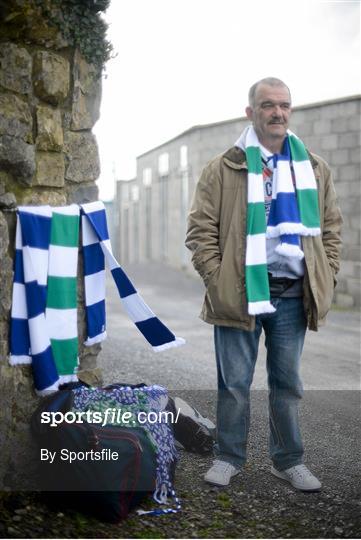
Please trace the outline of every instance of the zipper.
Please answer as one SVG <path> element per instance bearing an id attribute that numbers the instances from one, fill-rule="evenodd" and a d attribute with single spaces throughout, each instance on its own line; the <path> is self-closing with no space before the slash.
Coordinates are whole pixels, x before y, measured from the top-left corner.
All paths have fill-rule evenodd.
<path id="1" fill-rule="evenodd" d="M 127 510 L 134 495 L 139 480 L 141 468 L 141 454 L 143 450 L 142 446 L 138 438 L 133 433 L 124 433 L 116 434 L 112 429 L 101 427 L 96 428 L 85 422 L 83 425 L 71 424 L 88 433 L 88 440 L 96 450 L 100 446 L 101 442 L 100 432 L 97 435 L 96 431 L 101 432 L 101 436 L 109 440 L 126 440 L 132 443 L 135 450 L 133 463 L 135 471 L 133 485 L 129 486 L 125 483 L 127 482 L 126 474 L 121 481 L 119 488 L 119 500 L 122 518 L 128 514 Z M 129 492 L 130 494 L 126 500 L 124 492 Z M 125 472 L 131 467 L 130 463 L 125 470 Z"/>
<path id="2" fill-rule="evenodd" d="M 107 429 L 105 428 L 91 428 L 93 432 L 97 429 L 101 430 L 102 435 L 107 439 L 112 440 L 128 440 L 132 442 L 139 452 L 143 452 L 143 449 L 139 440 L 136 436 L 130 433 L 127 434 L 125 433 L 119 435 L 115 434 L 113 430 L 109 430 L 109 434 L 107 434 Z M 99 436 L 95 433 L 94 432 L 94 436 L 96 440 L 96 444 L 99 444 Z"/>
<path id="3" fill-rule="evenodd" d="M 114 440 L 126 440 L 131 441 L 133 445 L 139 452 L 143 452 L 143 449 L 139 440 L 134 434 L 130 433 L 124 433 L 116 434 L 113 429 L 101 427 L 94 427 L 84 421 L 84 425 L 74 424 L 73 425 L 84 431 L 88 434 L 88 441 L 95 447 L 100 446 L 100 439 L 102 435 L 105 439 Z M 98 431 L 100 433 L 95 433 Z"/>
<path id="4" fill-rule="evenodd" d="M 89 431 L 91 431 L 91 436 L 89 440 L 95 442 L 95 448 L 101 444 L 99 435 L 109 440 L 126 440 L 132 443 L 133 447 L 135 448 L 134 461 L 134 468 L 135 472 L 133 485 L 129 487 L 130 494 L 128 501 L 129 504 L 139 480 L 141 464 L 141 454 L 143 449 L 138 438 L 134 434 L 123 432 L 119 434 L 116 434 L 113 429 L 101 427 L 93 427 L 87 424 Z M 124 491 L 129 491 L 124 489 L 126 487 L 126 477 L 121 483 L 119 492 L 120 494 L 120 503 L 123 509 L 123 503 L 121 498 Z M 98 435 L 95 431 L 101 432 Z"/>

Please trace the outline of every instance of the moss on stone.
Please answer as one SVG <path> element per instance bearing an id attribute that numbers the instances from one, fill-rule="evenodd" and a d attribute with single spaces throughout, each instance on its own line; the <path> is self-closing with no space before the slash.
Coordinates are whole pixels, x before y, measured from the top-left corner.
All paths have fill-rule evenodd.
<path id="1" fill-rule="evenodd" d="M 59 29 L 65 40 L 72 46 L 78 48 L 88 63 L 97 66 L 100 74 L 106 62 L 110 57 L 112 51 L 112 47 L 110 43 L 106 38 L 107 25 L 100 15 L 100 13 L 105 11 L 109 7 L 110 0 L 46 0 L 34 0 L 35 5 L 41 6 L 43 15 L 55 26 Z"/>
<path id="2" fill-rule="evenodd" d="M 30 39 L 34 43 L 44 44 L 55 43 L 57 48 L 72 47 L 78 48 L 88 63 L 92 64 L 97 67 L 99 75 L 112 52 L 112 45 L 106 38 L 107 25 L 100 14 L 108 8 L 111 0 L 5 0 L 0 7 L 0 34 L 3 40 L 18 41 Z"/>

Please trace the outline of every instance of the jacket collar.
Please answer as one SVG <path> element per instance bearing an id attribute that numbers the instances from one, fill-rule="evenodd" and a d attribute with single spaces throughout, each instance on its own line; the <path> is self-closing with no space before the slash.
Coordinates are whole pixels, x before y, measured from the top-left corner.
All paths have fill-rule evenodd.
<path id="1" fill-rule="evenodd" d="M 223 160 L 225 164 L 232 168 L 236 170 L 246 169 L 247 171 L 247 166 L 245 152 L 238 147 L 234 146 L 229 149 L 223 154 Z M 318 163 L 317 159 L 307 150 L 307 151 L 312 168 L 314 169 L 317 167 Z"/>
<path id="2" fill-rule="evenodd" d="M 223 159 L 225 163 L 230 167 L 237 170 L 243 169 L 247 169 L 246 156 L 243 150 L 238 147 L 234 146 L 229 149 L 223 154 Z"/>

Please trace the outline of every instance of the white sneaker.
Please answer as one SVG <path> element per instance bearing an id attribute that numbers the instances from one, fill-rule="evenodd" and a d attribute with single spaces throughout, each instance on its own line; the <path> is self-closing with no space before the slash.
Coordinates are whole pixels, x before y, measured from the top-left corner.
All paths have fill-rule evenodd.
<path id="1" fill-rule="evenodd" d="M 321 488 L 321 484 L 319 480 L 313 475 L 305 465 L 301 464 L 287 469 L 283 471 L 279 471 L 273 467 L 271 467 L 271 473 L 277 477 L 284 480 L 288 481 L 294 487 L 299 490 L 304 491 L 316 491 Z"/>
<path id="2" fill-rule="evenodd" d="M 204 480 L 209 483 L 221 486 L 227 486 L 233 476 L 237 475 L 241 471 L 235 467 L 231 464 L 227 462 L 220 460 L 215 460 L 211 468 L 207 472 L 204 477 Z"/>

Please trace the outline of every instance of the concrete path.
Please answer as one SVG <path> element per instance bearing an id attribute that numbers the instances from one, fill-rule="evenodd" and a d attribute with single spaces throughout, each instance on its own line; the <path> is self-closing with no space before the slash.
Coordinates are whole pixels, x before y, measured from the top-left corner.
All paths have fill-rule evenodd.
<path id="1" fill-rule="evenodd" d="M 194 390 L 199 389 L 207 390 L 216 388 L 216 373 L 213 346 L 213 327 L 200 320 L 198 316 L 203 301 L 204 289 L 200 279 L 188 276 L 184 273 L 156 263 L 142 264 L 126 267 L 127 273 L 144 299 L 161 320 L 177 335 L 185 338 L 187 342 L 185 346 L 155 354 L 122 309 L 113 280 L 108 280 L 107 296 L 108 340 L 104 342 L 100 359 L 100 363 L 107 381 L 122 380 L 128 382 L 136 382 L 143 381 L 161 384 L 170 389 Z M 358 390 L 360 385 L 360 314 L 356 312 L 333 311 L 329 314 L 327 324 L 319 332 L 307 332 L 302 362 L 302 377 L 305 390 Z M 252 389 L 266 389 L 265 350 L 262 342 Z"/>

